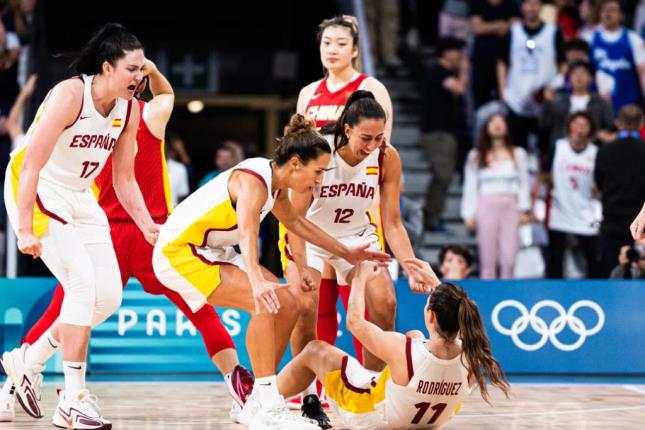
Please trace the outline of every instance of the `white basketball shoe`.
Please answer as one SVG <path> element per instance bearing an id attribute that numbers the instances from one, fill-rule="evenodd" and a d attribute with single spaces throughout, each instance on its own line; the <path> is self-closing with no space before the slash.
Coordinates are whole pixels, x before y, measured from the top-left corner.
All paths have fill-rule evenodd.
<path id="1" fill-rule="evenodd" d="M 12 381 L 15 387 L 15 394 L 20 404 L 27 414 L 35 418 L 42 418 L 43 415 L 40 406 L 40 396 L 43 378 L 41 373 L 44 368 L 44 365 L 36 365 L 28 366 L 25 362 L 25 353 L 29 345 L 24 343 L 21 347 L 4 353 L 0 362 L 6 374 Z"/>
<path id="2" fill-rule="evenodd" d="M 97 397 L 86 390 L 82 390 L 75 393 L 66 394 L 63 390 L 59 394 L 59 402 L 52 419 L 53 426 L 58 428 L 74 430 L 109 430 L 113 427 L 110 422 L 102 417 Z"/>
<path id="3" fill-rule="evenodd" d="M 14 421 L 15 417 L 15 395 L 11 394 L 4 396 L 0 396 L 0 422 L 10 422 Z"/>
<path id="4" fill-rule="evenodd" d="M 280 396 L 280 402 L 269 408 L 262 408 L 255 414 L 248 427 L 249 430 L 321 430 L 315 421 L 294 414 L 287 408 L 283 398 Z"/>

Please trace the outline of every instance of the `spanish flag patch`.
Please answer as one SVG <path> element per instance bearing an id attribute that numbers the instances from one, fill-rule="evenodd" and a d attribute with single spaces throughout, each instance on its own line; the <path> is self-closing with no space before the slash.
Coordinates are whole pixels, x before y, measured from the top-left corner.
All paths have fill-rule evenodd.
<path id="1" fill-rule="evenodd" d="M 365 172 L 366 175 L 377 175 L 379 174 L 379 170 L 378 166 L 367 166 Z"/>
<path id="2" fill-rule="evenodd" d="M 115 118 L 113 121 L 112 127 L 121 127 L 122 125 L 122 120 L 119 118 Z"/>

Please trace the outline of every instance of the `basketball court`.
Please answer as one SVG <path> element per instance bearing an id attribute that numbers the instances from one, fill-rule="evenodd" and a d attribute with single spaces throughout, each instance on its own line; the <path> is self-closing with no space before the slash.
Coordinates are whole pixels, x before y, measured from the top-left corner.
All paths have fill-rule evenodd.
<path id="1" fill-rule="evenodd" d="M 642 428 L 645 418 L 645 382 L 640 384 L 618 383 L 599 384 L 593 383 L 512 383 L 513 396 L 511 400 L 505 400 L 498 390 L 490 387 L 491 398 L 494 407 L 489 406 L 475 392 L 469 397 L 461 411 L 445 428 L 450 429 L 569 429 L 633 429 Z M 114 429 L 123 430 L 163 429 L 186 430 L 243 430 L 245 426 L 233 424 L 228 416 L 230 401 L 224 384 L 217 382 L 104 382 L 89 383 L 91 390 L 99 396 L 104 415 L 112 421 Z M 52 429 L 50 415 L 56 405 L 55 390 L 62 383 L 45 383 L 42 406 L 46 416 L 40 420 L 34 420 L 20 410 L 14 423 L 0 423 L 0 429 Z"/>

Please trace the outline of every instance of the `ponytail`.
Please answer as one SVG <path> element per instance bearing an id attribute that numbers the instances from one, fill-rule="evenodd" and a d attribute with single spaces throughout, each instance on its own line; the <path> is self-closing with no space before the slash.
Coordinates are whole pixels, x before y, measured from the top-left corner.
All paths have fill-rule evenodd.
<path id="1" fill-rule="evenodd" d="M 473 301 L 469 299 L 465 291 L 462 288 L 458 316 L 458 321 L 462 343 L 462 349 L 468 363 L 469 375 L 469 379 L 473 376 L 479 386 L 482 398 L 488 403 L 490 403 L 486 383 L 486 379 L 501 390 L 508 399 L 510 387 L 505 375 L 499 363 L 493 356 L 491 350 L 490 342 L 486 334 L 478 308 Z"/>
<path id="2" fill-rule="evenodd" d="M 109 23 L 104 25 L 95 32 L 87 43 L 82 47 L 80 52 L 70 66 L 70 71 L 72 75 L 77 75 L 82 74 L 91 75 L 100 74 L 102 71 L 102 65 L 106 61 L 115 67 L 117 61 L 125 56 L 126 51 L 131 51 L 144 48 L 139 40 L 122 25 L 117 23 Z"/>
<path id="3" fill-rule="evenodd" d="M 439 336 L 448 341 L 452 341 L 459 335 L 461 339 L 463 355 L 466 360 L 469 381 L 473 379 L 477 382 L 483 399 L 490 404 L 486 382 L 488 380 L 503 392 L 508 399 L 510 391 L 510 386 L 498 361 L 493 357 L 489 340 L 486 334 L 479 310 L 476 305 L 462 288 L 448 283 L 443 283 L 436 288 L 428 300 L 428 309 L 434 312 L 437 319 Z"/>
<path id="4" fill-rule="evenodd" d="M 345 132 L 345 124 L 349 125 L 350 128 L 353 127 L 363 119 L 381 119 L 386 120 L 386 114 L 384 109 L 376 100 L 372 92 L 364 90 L 358 90 L 351 94 L 347 100 L 342 113 L 335 125 L 334 132 L 334 151 L 338 151 L 342 147 L 348 144 L 348 138 Z"/>

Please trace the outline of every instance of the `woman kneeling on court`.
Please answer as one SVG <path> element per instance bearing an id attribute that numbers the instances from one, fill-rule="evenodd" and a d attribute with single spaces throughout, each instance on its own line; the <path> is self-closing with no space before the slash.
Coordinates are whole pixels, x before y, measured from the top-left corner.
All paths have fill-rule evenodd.
<path id="1" fill-rule="evenodd" d="M 483 398 L 488 402 L 488 393 L 484 375 L 508 397 L 510 387 L 499 364 L 493 357 L 478 309 L 462 288 L 451 284 L 440 284 L 430 295 L 424 310 L 424 320 L 431 339 L 424 339 L 422 333 L 416 330 L 405 335 L 391 331 L 385 331 L 365 319 L 365 301 L 366 285 L 383 270 L 368 261 L 359 265 L 352 282 L 347 315 L 347 329 L 372 353 L 387 363 L 386 367 L 377 377 L 341 350 L 322 341 L 313 341 L 278 374 L 278 391 L 285 397 L 297 394 L 307 387 L 316 377 L 323 382 L 328 401 L 337 419 L 336 425 L 341 428 L 360 429 L 439 429 L 453 417 L 472 390 L 473 384 L 477 383 Z M 430 283 L 434 276 L 426 262 L 410 258 L 407 262 L 409 270 Z"/>
<path id="2" fill-rule="evenodd" d="M 251 400 L 236 419 L 251 429 L 316 429 L 315 425 L 288 412 L 277 391 L 276 368 L 284 352 L 297 317 L 297 305 L 292 295 L 274 275 L 259 264 L 257 240 L 260 222 L 270 211 L 291 230 L 305 239 L 354 264 L 366 259 L 371 259 L 386 263 L 390 258 L 385 254 L 367 249 L 369 245 L 347 247 L 326 234 L 319 228 L 294 212 L 288 199 L 287 189 L 303 192 L 319 184 L 330 159 L 330 146 L 314 128 L 314 123 L 297 114 L 292 117 L 278 145 L 273 159 L 251 158 L 221 174 L 191 195 L 177 207 L 162 227 L 153 256 L 153 266 L 158 279 L 169 288 L 178 292 L 194 311 L 207 304 L 241 309 L 252 313 L 247 332 L 246 343 L 256 380 Z M 241 255 L 234 250 L 236 243 L 240 247 Z"/>

